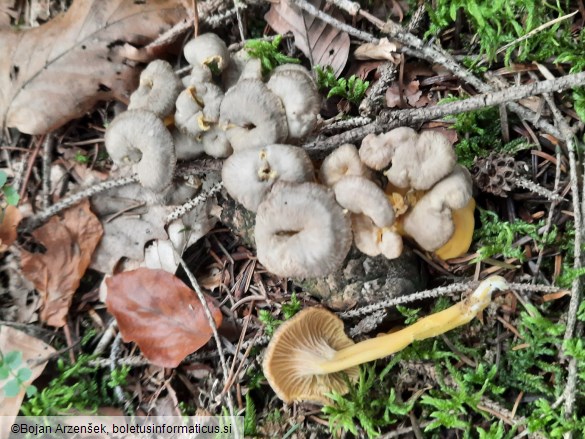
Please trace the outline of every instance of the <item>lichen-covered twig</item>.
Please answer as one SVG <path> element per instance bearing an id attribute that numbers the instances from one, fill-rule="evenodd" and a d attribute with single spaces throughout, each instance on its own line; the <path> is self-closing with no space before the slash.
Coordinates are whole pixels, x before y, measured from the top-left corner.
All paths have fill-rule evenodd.
<path id="1" fill-rule="evenodd" d="M 165 225 L 183 216 L 190 211 L 208 199 L 213 196 L 221 190 L 223 186 L 221 182 L 218 182 L 211 187 L 208 191 L 203 192 L 180 206 L 179 206 L 168 215 L 165 220 Z"/>
<path id="2" fill-rule="evenodd" d="M 545 198 L 550 201 L 559 202 L 564 201 L 563 197 L 554 192 L 547 189 L 532 181 L 522 177 L 513 177 L 512 182 L 517 186 L 528 190 L 531 192 L 541 196 Z"/>
<path id="3" fill-rule="evenodd" d="M 42 200 L 42 208 L 47 209 L 50 204 L 51 180 L 50 174 L 52 157 L 52 153 L 54 146 L 55 140 L 55 136 L 53 133 L 49 133 L 45 138 L 43 144 L 42 169 L 42 190 L 41 194 Z"/>

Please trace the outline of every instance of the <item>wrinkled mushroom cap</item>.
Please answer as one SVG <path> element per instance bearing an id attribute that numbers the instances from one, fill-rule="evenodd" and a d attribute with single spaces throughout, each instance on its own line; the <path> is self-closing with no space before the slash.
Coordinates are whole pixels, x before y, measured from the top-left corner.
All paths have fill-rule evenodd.
<path id="1" fill-rule="evenodd" d="M 228 140 L 224 131 L 217 126 L 214 126 L 207 131 L 203 133 L 201 142 L 202 142 L 205 153 L 210 156 L 217 158 L 224 158 L 229 156 L 234 152 Z"/>
<path id="2" fill-rule="evenodd" d="M 364 164 L 360 160 L 357 148 L 351 144 L 344 144 L 336 149 L 324 159 L 320 167 L 319 176 L 320 181 L 327 186 L 331 187 L 341 179 L 346 176 L 360 176 L 365 178 L 369 178 L 370 172 Z"/>
<path id="3" fill-rule="evenodd" d="M 278 181 L 257 209 L 255 235 L 258 259 L 268 270 L 279 276 L 286 277 L 305 278 L 326 276 L 340 267 L 350 249 L 352 240 L 350 221 L 341 208 L 335 201 L 332 192 L 323 186 L 313 183 L 292 184 Z"/>
<path id="4" fill-rule="evenodd" d="M 415 130 L 407 127 L 401 127 L 379 135 L 373 134 L 368 134 L 363 140 L 359 152 L 360 160 L 370 168 L 376 170 L 381 170 L 387 168 L 391 161 L 396 151 L 401 145 L 405 145 L 409 146 L 416 142 L 418 135 Z"/>
<path id="5" fill-rule="evenodd" d="M 160 192 L 170 185 L 173 177 L 176 160 L 172 135 L 166 127 L 163 121 L 150 111 L 142 110 L 129 110 L 118 115 L 108 127 L 105 134 L 105 143 L 107 151 L 114 162 L 119 165 L 133 165 L 133 169 L 137 173 L 141 184 L 146 188 Z"/>
<path id="6" fill-rule="evenodd" d="M 306 308 L 278 328 L 266 350 L 263 362 L 263 368 L 264 374 L 274 391 L 284 402 L 289 403 L 296 401 L 310 401 L 322 404 L 330 404 L 330 400 L 324 394 L 335 391 L 344 395 L 348 390 L 345 379 L 346 375 L 352 383 L 359 378 L 359 366 L 352 367 L 342 372 L 326 374 L 316 374 L 312 369 L 312 364 L 323 359 L 331 359 L 335 352 L 354 344 L 352 340 L 345 335 L 343 322 L 334 314 L 322 308 Z"/>
<path id="7" fill-rule="evenodd" d="M 403 248 L 403 244 L 402 237 L 392 229 L 388 228 L 378 228 L 369 217 L 361 214 L 351 214 L 352 230 L 354 238 L 354 243 L 357 249 L 369 256 L 374 257 L 382 254 L 388 259 L 393 259 L 397 258 L 402 254 Z"/>
<path id="8" fill-rule="evenodd" d="M 140 77 L 139 87 L 131 94 L 128 109 L 142 109 L 151 111 L 161 118 L 165 117 L 172 113 L 175 107 L 175 102 L 182 88 L 182 82 L 168 62 L 161 60 L 156 60 L 151 62 L 141 74 Z"/>
<path id="9" fill-rule="evenodd" d="M 269 144 L 282 142 L 287 138 L 288 132 L 285 110 L 281 100 L 267 88 L 265 84 L 258 80 L 247 79 L 239 82 L 227 91 L 220 107 L 220 125 L 225 128 L 228 139 L 236 152 L 248 148 L 260 147 Z"/>
<path id="10" fill-rule="evenodd" d="M 456 165 L 452 173 L 437 184 L 419 200 L 412 210 L 404 216 L 403 223 L 404 231 L 410 236 L 424 249 L 428 251 L 435 251 L 445 244 L 453 236 L 454 228 L 451 210 L 464 208 L 469 202 L 472 196 L 472 181 L 469 172 L 460 165 Z"/>
<path id="11" fill-rule="evenodd" d="M 218 122 L 220 105 L 223 98 L 223 92 L 220 87 L 212 83 L 201 83 L 197 85 L 191 85 L 180 94 L 176 102 L 175 125 L 182 131 L 194 137 L 198 136 L 209 129 Z"/>
<path id="12" fill-rule="evenodd" d="M 236 84 L 239 80 L 248 79 L 253 79 L 262 80 L 262 68 L 260 59 L 250 57 L 246 49 L 242 49 L 231 55 L 231 60 L 229 66 L 222 72 L 222 81 L 225 90 L 227 90 Z"/>
<path id="13" fill-rule="evenodd" d="M 333 188 L 337 202 L 343 207 L 354 213 L 363 214 L 371 218 L 375 225 L 380 228 L 392 226 L 394 220 L 394 211 L 384 191 L 373 182 L 363 177 L 357 176 L 348 176 L 341 179 L 335 184 Z"/>
<path id="14" fill-rule="evenodd" d="M 396 186 L 420 190 L 427 190 L 440 180 L 450 174 L 456 163 L 456 158 L 454 150 L 448 139 L 441 133 L 434 131 L 424 131 L 419 135 L 418 139 L 409 141 L 396 146 L 394 155 L 392 159 L 392 167 L 385 173 L 389 181 Z"/>
<path id="15" fill-rule="evenodd" d="M 295 142 L 311 133 L 316 126 L 317 120 L 321 105 L 321 97 L 313 80 L 308 72 L 303 72 L 304 67 L 295 66 L 303 70 L 287 68 L 286 65 L 274 69 L 267 83 L 267 87 L 280 98 L 284 106 L 286 114 L 290 141 Z"/>
<path id="16" fill-rule="evenodd" d="M 229 53 L 225 42 L 215 34 L 211 33 L 205 33 L 194 38 L 186 44 L 183 52 L 186 60 L 191 66 L 202 65 L 210 66 L 215 64 L 221 73 L 229 63 Z"/>
<path id="17" fill-rule="evenodd" d="M 205 65 L 193 65 L 190 74 L 182 78 L 182 83 L 184 88 L 191 86 L 196 86 L 200 84 L 208 83 L 212 82 L 212 74 L 209 68 Z"/>
<path id="18" fill-rule="evenodd" d="M 313 180 L 314 173 L 312 163 L 305 150 L 295 146 L 276 144 L 260 148 L 247 149 L 232 155 L 225 161 L 222 170 L 222 180 L 225 188 L 231 196 L 249 210 L 255 212 L 261 202 L 277 180 L 300 183 Z"/>

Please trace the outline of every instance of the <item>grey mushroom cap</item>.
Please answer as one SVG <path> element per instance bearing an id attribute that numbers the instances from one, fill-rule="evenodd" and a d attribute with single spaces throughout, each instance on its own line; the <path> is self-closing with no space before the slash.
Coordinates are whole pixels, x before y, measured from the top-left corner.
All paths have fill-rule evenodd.
<path id="1" fill-rule="evenodd" d="M 300 183 L 314 180 L 314 172 L 311 160 L 303 149 L 295 146 L 275 144 L 261 148 L 253 148 L 244 150 L 230 156 L 224 163 L 222 170 L 222 178 L 224 186 L 232 198 L 239 202 L 247 209 L 255 212 L 277 180 Z"/>
<path id="2" fill-rule="evenodd" d="M 456 163 L 456 158 L 454 149 L 448 139 L 443 135 L 435 131 L 423 131 L 415 141 L 406 142 L 396 146 L 391 168 L 385 173 L 389 181 L 396 186 L 403 188 L 407 187 L 418 190 L 427 190 L 452 171 Z"/>
<path id="3" fill-rule="evenodd" d="M 294 65 L 297 69 L 292 69 L 288 68 L 284 65 L 276 68 L 272 73 L 267 83 L 267 87 L 280 98 L 284 106 L 286 114 L 289 134 L 289 141 L 298 141 L 312 132 L 316 125 L 321 106 L 321 97 L 313 80 L 308 72 L 304 72 L 297 68 L 304 69 L 303 67 Z"/>
<path id="4" fill-rule="evenodd" d="M 370 178 L 370 172 L 366 166 L 361 162 L 357 148 L 351 144 L 344 144 L 336 149 L 324 159 L 321 165 L 319 173 L 319 178 L 322 183 L 330 187 L 336 183 L 342 178 L 346 176 L 360 176 L 366 178 Z"/>
<path id="5" fill-rule="evenodd" d="M 200 65 L 204 65 L 208 66 L 215 65 L 221 73 L 228 65 L 230 60 L 228 50 L 224 41 L 218 35 L 211 33 L 205 33 L 194 38 L 186 44 L 183 53 L 188 63 L 193 66 Z"/>
<path id="6" fill-rule="evenodd" d="M 264 85 L 260 80 L 247 79 L 239 82 L 227 91 L 220 107 L 220 124 L 226 131 L 227 137 L 235 152 L 250 148 L 260 147 L 269 144 L 284 142 L 288 135 L 288 130 L 285 110 L 281 100 Z"/>
<path id="7" fill-rule="evenodd" d="M 172 135 L 166 127 L 164 122 L 153 113 L 145 110 L 129 110 L 116 117 L 108 127 L 105 134 L 105 143 L 107 151 L 114 162 L 119 165 L 132 165 L 134 170 L 138 175 L 141 185 L 151 190 L 160 192 L 171 184 L 174 172 L 176 160 Z"/>
<path id="8" fill-rule="evenodd" d="M 360 158 L 365 165 L 372 169 L 377 170 L 386 169 L 392 160 L 398 148 L 402 145 L 410 145 L 415 142 L 418 137 L 417 132 L 411 128 L 405 127 L 401 127 L 379 135 L 373 134 L 368 134 L 363 140 L 359 152 Z"/>
<path id="9" fill-rule="evenodd" d="M 174 127 L 171 131 L 175 148 L 175 152 L 177 160 L 191 160 L 201 156 L 204 152 L 203 143 L 198 141 L 194 138 L 182 132 L 178 128 Z"/>
<path id="10" fill-rule="evenodd" d="M 182 89 L 182 84 L 181 79 L 177 76 L 172 67 L 168 62 L 161 60 L 155 60 L 148 64 L 145 70 L 143 70 L 140 76 L 139 87 L 131 94 L 128 109 L 141 109 L 148 110 L 163 118 L 171 114 L 175 107 L 175 102 Z"/>
<path id="11" fill-rule="evenodd" d="M 394 223 L 394 211 L 391 204 L 383 190 L 373 182 L 363 177 L 357 176 L 348 176 L 341 179 L 335 184 L 333 188 L 337 202 L 343 207 L 354 213 L 363 214 L 372 219 L 375 225 L 380 228 L 389 227 Z"/>
<path id="12" fill-rule="evenodd" d="M 452 218 L 452 210 L 464 208 L 472 197 L 472 180 L 468 171 L 460 165 L 456 165 L 452 173 L 438 183 L 418 201 L 412 210 L 404 217 L 403 226 L 406 233 L 410 236 L 424 249 L 428 251 L 435 251 L 444 245 L 452 237 L 454 230 L 454 226 Z"/>
<path id="13" fill-rule="evenodd" d="M 262 69 L 260 59 L 250 57 L 246 49 L 242 49 L 233 54 L 232 54 L 229 66 L 222 72 L 222 81 L 225 91 L 232 87 L 241 79 L 255 79 L 262 80 Z"/>
<path id="14" fill-rule="evenodd" d="M 223 98 L 223 92 L 220 87 L 212 83 L 201 83 L 196 86 L 192 85 L 183 91 L 181 93 L 177 99 L 176 105 L 175 122 L 176 126 L 182 131 L 190 136 L 197 137 L 202 133 L 208 130 L 219 121 L 219 110 L 221 102 Z"/>
<path id="15" fill-rule="evenodd" d="M 212 74 L 209 68 L 205 65 L 193 65 L 190 74 L 182 78 L 182 83 L 184 88 L 191 86 L 196 86 L 200 84 L 212 82 Z"/>
<path id="16" fill-rule="evenodd" d="M 352 240 L 350 220 L 343 210 L 336 202 L 331 191 L 324 186 L 313 183 L 294 184 L 282 182 L 278 182 L 260 205 L 256 216 L 255 235 L 258 259 L 270 272 L 283 277 L 308 278 L 325 276 L 339 269 L 350 248 Z"/>
<path id="17" fill-rule="evenodd" d="M 224 131 L 217 126 L 213 126 L 207 131 L 203 133 L 201 141 L 205 152 L 208 155 L 217 158 L 223 158 L 228 157 L 234 152 L 228 140 Z"/>

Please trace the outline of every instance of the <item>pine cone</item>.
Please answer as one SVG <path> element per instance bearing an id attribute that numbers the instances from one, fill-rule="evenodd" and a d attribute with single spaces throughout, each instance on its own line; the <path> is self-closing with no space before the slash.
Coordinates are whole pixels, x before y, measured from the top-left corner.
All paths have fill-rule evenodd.
<path id="1" fill-rule="evenodd" d="M 520 162 L 516 162 L 513 157 L 493 152 L 486 158 L 476 159 L 472 172 L 474 181 L 479 188 L 485 192 L 491 193 L 497 196 L 506 197 L 508 192 L 514 189 L 514 178 L 516 177 Z"/>

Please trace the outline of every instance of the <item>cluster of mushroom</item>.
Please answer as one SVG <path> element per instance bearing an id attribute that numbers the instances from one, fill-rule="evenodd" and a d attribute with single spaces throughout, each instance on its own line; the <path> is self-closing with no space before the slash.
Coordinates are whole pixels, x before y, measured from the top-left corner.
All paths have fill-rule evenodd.
<path id="1" fill-rule="evenodd" d="M 461 255 L 469 249 L 474 227 L 472 189 L 472 180 L 466 169 L 456 164 L 455 153 L 447 138 L 432 130 L 420 134 L 409 128 L 399 128 L 384 134 L 366 136 L 359 150 L 351 144 L 342 145 L 325 158 L 318 173 L 317 185 L 312 163 L 305 151 L 297 146 L 278 144 L 248 148 L 233 155 L 225 161 L 222 172 L 223 184 L 231 196 L 249 210 L 256 212 L 255 236 L 258 258 L 269 271 L 282 276 L 303 278 L 326 276 L 339 267 L 347 255 L 353 241 L 358 249 L 369 256 L 383 255 L 390 259 L 399 257 L 403 249 L 403 236 L 411 237 L 422 248 L 446 259 Z M 377 173 L 389 167 L 385 173 L 388 183 L 385 191 L 376 181 Z"/>
<path id="2" fill-rule="evenodd" d="M 280 142 L 295 142 L 314 129 L 320 107 L 317 90 L 307 70 L 295 65 L 282 66 L 274 70 L 265 83 L 263 79 L 260 60 L 249 58 L 245 52 L 239 52 L 231 57 L 224 42 L 216 34 L 207 33 L 196 37 L 185 46 L 184 55 L 191 67 L 190 74 L 181 79 L 165 60 L 152 61 L 141 74 L 139 87 L 131 96 L 127 111 L 117 116 L 107 129 L 105 139 L 107 151 L 117 165 L 131 165 L 143 186 L 158 193 L 169 190 L 177 160 L 190 160 L 204 153 L 217 158 L 226 158 L 234 152 Z"/>
<path id="3" fill-rule="evenodd" d="M 345 394 L 348 390 L 346 377 L 354 383 L 359 377 L 358 365 L 394 354 L 415 341 L 437 336 L 469 322 L 483 311 L 490 302 L 493 292 L 507 290 L 509 286 L 503 277 L 491 276 L 482 282 L 472 294 L 460 302 L 444 310 L 426 317 L 403 329 L 366 340 L 356 344 L 345 335 L 343 322 L 334 313 L 319 307 L 306 308 L 290 320 L 281 325 L 271 340 L 265 353 L 263 364 L 264 375 L 275 392 L 284 402 L 309 401 L 324 404 L 330 403 L 327 393 L 335 392 Z"/>

